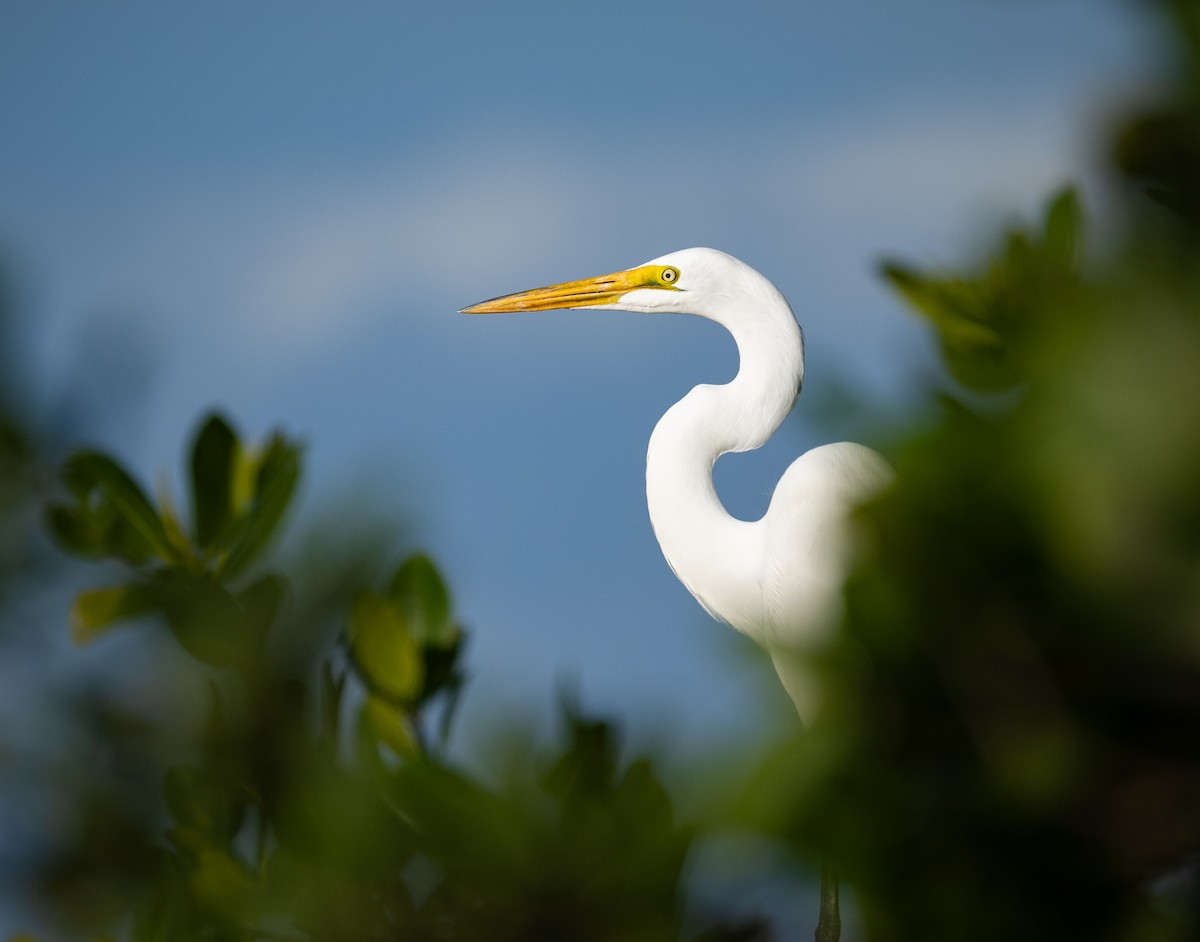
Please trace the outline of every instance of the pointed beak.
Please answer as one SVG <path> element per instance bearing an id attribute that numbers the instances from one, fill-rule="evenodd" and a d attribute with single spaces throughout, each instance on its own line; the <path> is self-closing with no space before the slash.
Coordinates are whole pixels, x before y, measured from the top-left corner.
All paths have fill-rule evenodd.
<path id="1" fill-rule="evenodd" d="M 577 281 L 566 282 L 507 295 L 478 303 L 462 309 L 459 313 L 472 314 L 520 312 L 599 306 L 613 303 L 626 294 L 640 288 L 660 286 L 656 279 L 657 269 L 651 265 Z"/>

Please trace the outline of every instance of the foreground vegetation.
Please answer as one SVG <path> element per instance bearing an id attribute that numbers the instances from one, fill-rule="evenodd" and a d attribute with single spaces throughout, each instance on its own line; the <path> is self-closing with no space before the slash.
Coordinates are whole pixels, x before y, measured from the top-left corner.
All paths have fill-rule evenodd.
<path id="1" fill-rule="evenodd" d="M 1084 210 L 1071 190 L 1050 199 L 1043 219 L 1002 234 L 988 257 L 938 271 L 890 261 L 881 273 L 938 338 L 946 372 L 928 380 L 910 426 L 881 443 L 898 468 L 898 486 L 862 515 L 869 551 L 849 587 L 847 628 L 815 657 L 830 695 L 819 717 L 757 772 L 726 818 L 796 849 L 800 859 L 830 858 L 860 905 L 867 935 L 876 940 L 1042 939 L 1187 940 L 1200 934 L 1200 248 L 1200 3 L 1155 3 L 1177 39 L 1166 90 L 1115 129 L 1111 157 L 1119 206 L 1103 248 L 1090 247 Z M 283 530 L 303 468 L 303 450 L 284 433 L 249 443 L 219 414 L 202 418 L 187 449 L 184 498 L 150 497 L 136 473 L 99 451 L 78 452 L 66 462 L 48 499 L 39 472 L 50 446 L 7 387 L 0 445 L 2 641 L 21 630 L 67 633 L 79 644 L 103 646 L 128 624 L 151 625 L 171 642 L 143 651 L 146 690 L 190 689 L 199 695 L 134 702 L 103 686 L 75 691 L 60 705 L 54 744 L 35 756 L 9 744 L 0 799 L 17 808 L 33 794 L 54 796 L 18 854 L 23 891 L 63 937 L 145 940 L 356 939 L 767 939 L 770 926 L 686 891 L 696 826 L 678 820 L 653 757 L 623 759 L 616 725 L 563 704 L 560 745 L 539 751 L 507 785 L 485 784 L 447 758 L 455 705 L 465 686 L 465 640 L 443 572 L 419 553 L 379 571 L 366 548 L 320 582 L 269 564 L 268 547 L 297 540 Z M 62 560 L 32 551 L 31 507 L 61 551 L 99 563 L 99 588 L 75 589 L 69 625 L 25 625 L 29 597 Z"/>

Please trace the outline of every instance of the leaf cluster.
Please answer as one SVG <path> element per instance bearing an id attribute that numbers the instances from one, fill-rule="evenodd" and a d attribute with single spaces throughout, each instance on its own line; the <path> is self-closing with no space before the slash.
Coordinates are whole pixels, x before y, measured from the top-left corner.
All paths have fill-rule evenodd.
<path id="1" fill-rule="evenodd" d="M 1002 247 L 979 271 L 966 274 L 923 273 L 898 261 L 884 263 L 881 274 L 914 310 L 926 318 L 934 329 L 940 343 L 943 360 L 951 375 L 968 389 L 994 393 L 1013 387 L 1030 375 L 1029 349 L 1048 313 L 1072 304 L 1082 285 L 1079 268 L 1083 254 L 1081 214 L 1077 194 L 1067 188 L 1049 204 L 1042 233 L 1013 230 L 1005 236 Z"/>
<path id="2" fill-rule="evenodd" d="M 78 641 L 94 640 L 134 616 L 166 627 L 189 657 L 187 671 L 203 679 L 209 702 L 199 729 L 179 718 L 140 716 L 95 723 L 95 748 L 110 752 L 118 777 L 85 776 L 74 839 L 41 861 L 38 894 L 61 927 L 87 935 L 117 925 L 128 942 L 297 939 L 630 940 L 753 938 L 757 925 L 723 921 L 697 927 L 686 922 L 682 876 L 694 834 L 676 822 L 665 789 L 647 759 L 622 762 L 616 729 L 567 706 L 562 748 L 535 759 L 520 782 L 501 790 L 487 787 L 443 758 L 465 674 L 461 661 L 466 636 L 441 573 L 426 554 L 409 555 L 380 587 L 356 584 L 344 593 L 340 633 L 305 666 L 275 657 L 292 627 L 285 576 L 251 571 L 286 512 L 300 472 L 300 448 L 278 433 L 261 450 L 245 446 L 224 418 L 207 416 L 190 448 L 191 524 L 185 529 L 166 500 L 153 504 L 128 472 L 99 451 L 75 455 L 62 470 L 68 500 L 50 507 L 47 524 L 66 550 L 121 566 L 127 580 L 115 587 L 82 592 L 72 608 L 72 631 Z M 132 741 L 159 724 L 173 743 L 169 754 L 141 751 Z M 431 714 L 441 716 L 440 734 L 433 743 L 424 729 Z"/>
<path id="3" fill-rule="evenodd" d="M 282 597 L 282 583 L 270 574 L 244 585 L 237 580 L 261 556 L 280 523 L 299 479 L 300 446 L 278 433 L 260 449 L 246 448 L 223 417 L 213 414 L 203 421 L 192 445 L 190 465 L 191 527 L 185 530 L 168 498 L 155 505 L 134 478 L 114 459 L 98 451 L 82 451 L 68 460 L 61 475 L 71 500 L 51 505 L 46 512 L 47 527 L 63 549 L 83 557 L 120 562 L 131 572 L 126 582 L 81 593 L 71 611 L 71 637 L 82 644 L 130 619 L 158 614 L 188 652 L 208 665 L 247 666 L 258 655 Z"/>
<path id="4" fill-rule="evenodd" d="M 1170 208 L 1153 208 L 1134 186 L 1117 245 L 1107 256 L 1080 259 L 1082 215 L 1071 193 L 1055 196 L 1038 226 L 1003 234 L 991 255 L 959 270 L 924 271 L 892 263 L 884 272 L 903 300 L 930 322 L 942 346 L 948 380 L 929 392 L 928 424 L 892 447 L 898 482 L 863 515 L 864 557 L 848 588 L 847 629 L 816 658 L 828 700 L 813 729 L 764 769 L 747 807 L 800 845 L 822 848 L 860 893 L 871 939 L 1019 939 L 1187 940 L 1200 931 L 1200 504 L 1200 254 L 1179 213 L 1190 214 L 1182 175 L 1200 181 L 1200 154 L 1180 146 L 1165 164 L 1142 165 L 1180 196 Z M 1200 96 L 1198 68 L 1163 106 L 1182 116 Z M 1148 127 L 1141 111 L 1130 116 L 1116 134 L 1118 153 L 1141 140 Z M 1196 5 L 1179 3 L 1195 25 Z M 1200 130 L 1196 111 L 1185 134 Z"/>
<path id="5" fill-rule="evenodd" d="M 419 717 L 423 708 L 438 695 L 445 694 L 455 703 L 464 679 L 459 666 L 464 634 L 452 618 L 449 593 L 433 562 L 422 553 L 410 557 L 397 569 L 384 593 L 361 591 L 354 598 L 348 624 L 348 646 L 350 654 L 369 691 L 367 711 L 378 735 L 399 755 L 411 755 L 419 746 L 412 734 L 421 727 L 406 723 L 405 714 Z M 442 738 L 445 742 L 452 708 L 446 712 Z"/>

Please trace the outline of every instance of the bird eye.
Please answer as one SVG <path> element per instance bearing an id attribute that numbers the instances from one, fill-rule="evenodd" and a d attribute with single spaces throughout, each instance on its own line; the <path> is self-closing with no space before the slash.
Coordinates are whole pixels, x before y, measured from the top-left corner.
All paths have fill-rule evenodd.
<path id="1" fill-rule="evenodd" d="M 663 283 L 670 284 L 676 282 L 680 274 L 677 268 L 667 267 L 661 273 L 660 278 Z"/>

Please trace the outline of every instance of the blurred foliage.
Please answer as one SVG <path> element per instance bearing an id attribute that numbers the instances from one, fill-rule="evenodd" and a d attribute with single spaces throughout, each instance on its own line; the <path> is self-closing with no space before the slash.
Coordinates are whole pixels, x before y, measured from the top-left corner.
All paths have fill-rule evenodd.
<path id="1" fill-rule="evenodd" d="M 1114 155 L 1126 196 L 1108 252 L 1085 257 L 1080 202 L 1070 190 L 1053 198 L 1040 224 L 1007 232 L 989 257 L 956 270 L 929 271 L 890 261 L 883 275 L 934 330 L 952 381 L 930 391 L 933 419 L 893 447 L 898 483 L 863 519 L 870 545 L 850 586 L 847 630 L 820 655 L 830 700 L 813 728 L 762 771 L 745 807 L 754 820 L 803 845 L 823 848 L 861 898 L 869 938 L 877 940 L 1041 939 L 1180 940 L 1200 938 L 1200 240 L 1200 5 L 1165 3 L 1181 64 L 1166 99 L 1127 117 L 1115 135 Z"/>
<path id="2" fill-rule="evenodd" d="M 894 261 L 883 266 L 883 275 L 915 310 L 929 320 L 940 342 L 943 359 L 952 375 L 966 388 L 992 393 L 1013 387 L 1029 375 L 1037 330 L 1043 325 L 1040 311 L 1071 304 L 1081 287 L 1078 268 L 1082 253 L 1082 227 L 1078 197 L 1069 189 L 1054 199 L 1046 214 L 1044 231 L 1033 234 L 1018 230 L 1008 233 L 1002 248 L 980 272 L 947 275 L 921 273 Z"/>
<path id="3" fill-rule="evenodd" d="M 1195 0 L 1154 0 L 1150 5 L 1163 8 L 1170 23 L 1176 55 L 1172 65 L 1174 73 L 1171 92 L 1134 114 L 1117 133 L 1114 150 L 1115 163 L 1123 175 L 1158 204 L 1168 209 L 1168 215 L 1154 218 L 1154 224 L 1170 229 L 1168 241 L 1174 241 L 1184 253 L 1193 252 L 1200 237 L 1200 183 L 1194 171 L 1200 162 L 1200 7 Z"/>
<path id="4" fill-rule="evenodd" d="M 208 703 L 204 720 L 190 729 L 184 717 L 111 717 L 96 731 L 119 776 L 96 776 L 77 798 L 76 824 L 66 843 L 39 861 L 36 894 L 57 927 L 72 935 L 111 930 L 134 942 L 169 939 L 448 939 L 760 939 L 758 925 L 710 915 L 703 926 L 685 923 L 683 873 L 693 833 L 675 821 L 667 794 L 647 759 L 622 762 L 614 727 L 564 707 L 564 744 L 506 790 L 488 788 L 447 761 L 444 750 L 464 676 L 460 661 L 465 637 L 441 574 L 426 555 L 404 559 L 381 589 L 360 585 L 346 592 L 341 638 L 303 665 L 277 654 L 270 636 L 288 629 L 289 583 L 281 574 L 253 570 L 287 510 L 302 466 L 300 447 L 280 433 L 258 448 L 247 446 L 224 418 L 211 414 L 201 424 L 190 451 L 191 524 L 185 526 L 166 497 L 152 502 L 131 474 L 106 455 L 90 450 L 68 459 L 61 474 L 68 499 L 47 509 L 47 526 L 64 550 L 117 564 L 126 577 L 118 586 L 82 591 L 72 607 L 72 636 L 89 644 L 119 624 L 136 620 L 165 627 L 190 658 L 186 671 L 205 677 Z M 156 753 L 133 745 L 154 724 L 164 724 L 174 748 Z M 441 716 L 440 735 L 432 743 L 425 728 L 431 713 Z"/>
<path id="5" fill-rule="evenodd" d="M 120 561 L 132 568 L 133 578 L 119 585 L 80 593 L 71 612 L 71 632 L 76 641 L 85 642 L 128 619 L 158 613 L 188 652 L 205 664 L 248 667 L 258 660 L 284 588 L 277 577 L 268 574 L 243 587 L 234 581 L 264 550 L 290 501 L 299 473 L 299 447 L 277 433 L 259 452 L 244 449 L 224 419 L 214 414 L 202 424 L 191 452 L 192 528 L 189 537 L 166 498 L 156 508 L 130 474 L 108 456 L 93 451 L 76 454 L 63 467 L 62 478 L 73 500 L 49 507 L 47 526 L 61 547 L 83 557 Z"/>
<path id="6" fill-rule="evenodd" d="M 864 558 L 848 589 L 847 628 L 816 656 L 828 696 L 818 719 L 760 768 L 742 798 L 737 820 L 833 866 L 853 890 L 870 940 L 1083 940 L 1177 942 L 1200 937 L 1200 1 L 1150 0 L 1175 39 L 1167 84 L 1116 127 L 1110 154 L 1122 207 L 1102 240 L 1090 235 L 1079 196 L 1064 189 L 1036 223 L 1003 233 L 987 258 L 940 271 L 891 260 L 882 275 L 931 329 L 946 368 L 913 413 L 929 418 L 891 443 L 898 484 L 863 515 Z M 303 452 L 281 433 L 252 448 L 218 415 L 202 422 L 188 455 L 188 520 L 103 452 L 78 453 L 62 469 L 63 498 L 46 511 L 47 528 L 66 551 L 104 564 L 115 582 L 77 595 L 69 620 L 76 642 L 108 644 L 114 628 L 131 621 L 164 629 L 186 654 L 161 682 L 202 691 L 204 709 L 163 714 L 80 693 L 75 733 L 37 783 L 57 798 L 58 827 L 30 853 L 31 891 L 61 936 L 148 940 L 537 939 L 766 939 L 764 924 L 684 905 L 687 867 L 698 833 L 679 822 L 650 759 L 623 760 L 614 726 L 563 707 L 563 741 L 499 788 L 457 769 L 446 749 L 464 679 L 465 636 L 441 573 L 425 555 L 407 557 L 388 579 L 351 570 L 319 607 L 337 613 L 338 633 L 311 645 L 297 579 L 262 568 L 296 492 Z M 0 414 L 0 508 L 27 503 L 35 439 Z"/>
<path id="7" fill-rule="evenodd" d="M 17 306 L 10 273 L 0 265 L 0 607 L 6 602 L 10 584 L 14 577 L 28 575 L 35 555 L 32 524 L 43 478 L 42 461 L 37 432 L 24 415 L 26 404 L 21 398 L 19 354 L 11 334 Z"/>

